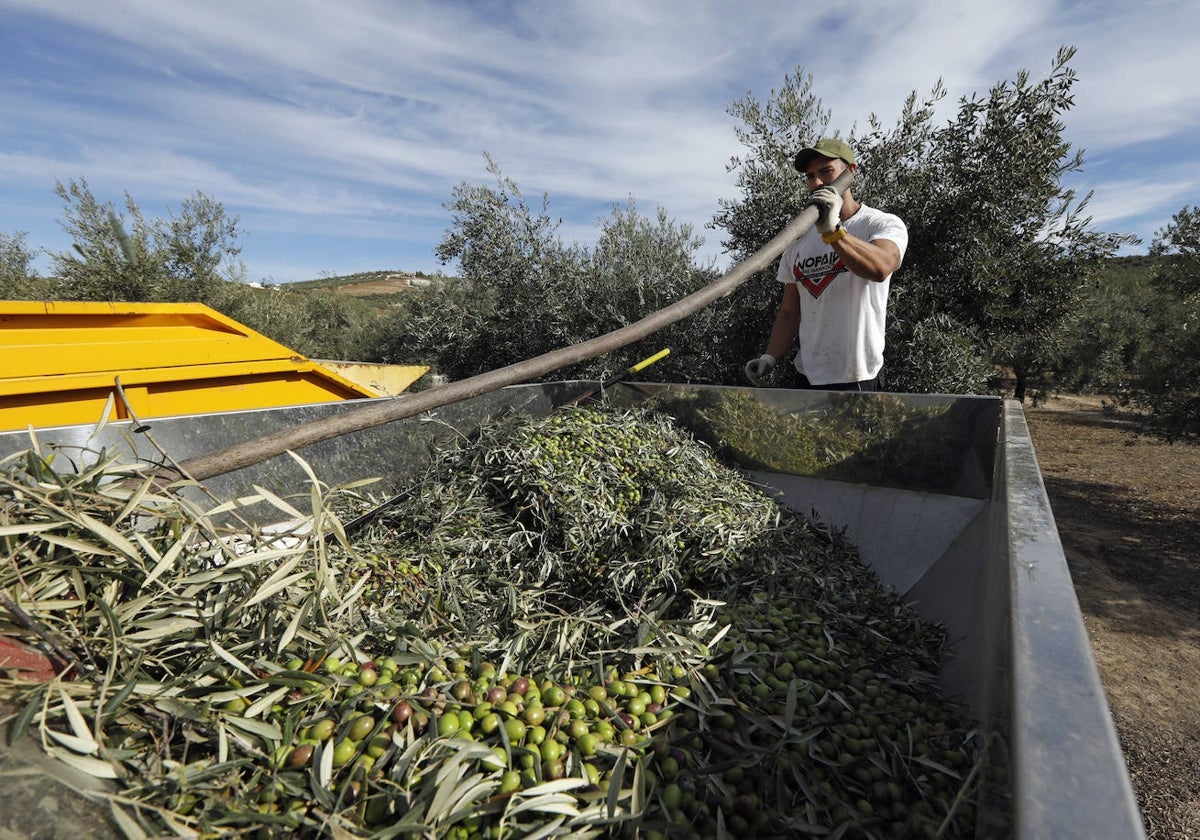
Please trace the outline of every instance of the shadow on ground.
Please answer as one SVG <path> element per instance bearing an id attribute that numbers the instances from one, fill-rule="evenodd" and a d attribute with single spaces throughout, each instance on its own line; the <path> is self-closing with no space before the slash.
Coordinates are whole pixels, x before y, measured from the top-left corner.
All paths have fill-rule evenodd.
<path id="1" fill-rule="evenodd" d="M 1127 489 L 1101 483 L 1043 476 L 1059 532 L 1065 544 L 1090 545 L 1091 553 L 1099 557 L 1113 576 L 1193 616 L 1200 627 L 1200 558 L 1196 555 L 1200 541 L 1200 525 L 1183 510 L 1172 510 L 1145 500 L 1130 499 Z"/>

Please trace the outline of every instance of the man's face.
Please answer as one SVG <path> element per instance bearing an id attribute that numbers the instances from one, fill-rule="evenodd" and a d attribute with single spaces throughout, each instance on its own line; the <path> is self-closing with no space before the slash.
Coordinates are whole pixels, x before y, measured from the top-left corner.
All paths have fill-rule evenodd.
<path id="1" fill-rule="evenodd" d="M 805 175 L 807 186 L 810 192 L 833 182 L 848 166 L 845 161 L 838 158 L 830 158 L 822 156 L 817 156 L 812 159 L 807 166 Z"/>

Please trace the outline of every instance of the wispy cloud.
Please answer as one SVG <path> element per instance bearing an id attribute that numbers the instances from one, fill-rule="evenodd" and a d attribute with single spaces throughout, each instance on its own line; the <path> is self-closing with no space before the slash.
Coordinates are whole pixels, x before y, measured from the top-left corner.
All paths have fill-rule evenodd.
<path id="1" fill-rule="evenodd" d="M 981 92 L 1023 69 L 1042 75 L 1060 44 L 1078 46 L 1076 106 L 1066 117 L 1068 138 L 1089 152 L 1078 186 L 1093 190 L 1095 219 L 1147 235 L 1189 201 L 1197 172 L 1200 95 L 1192 81 L 1200 30 L 1200 3 L 1152 1 L 1136 5 L 1080 0 L 885 4 L 852 0 L 818 12 L 757 0 L 733 4 L 719 0 L 514 2 L 323 0 L 188 3 L 181 0 L 0 0 L 5 26 L 0 29 L 0 176 L 6 185 L 0 231 L 29 230 L 34 244 L 64 248 L 53 181 L 84 176 L 100 198 L 120 203 L 126 190 L 151 215 L 201 190 L 243 218 L 249 274 L 287 280 L 374 268 L 437 269 L 433 249 L 450 220 L 444 208 L 456 183 L 487 181 L 485 152 L 533 199 L 548 194 L 565 238 L 588 242 L 607 209 L 632 197 L 644 211 L 659 206 L 705 235 L 715 256 L 721 236 L 703 226 L 737 189 L 726 162 L 740 151 L 727 107 L 747 93 L 764 102 L 797 69 L 813 73 L 817 91 L 843 132 L 875 113 L 888 126 L 910 92 L 926 93 L 942 78 L 950 94 L 941 108 L 948 119 L 959 97 Z"/>

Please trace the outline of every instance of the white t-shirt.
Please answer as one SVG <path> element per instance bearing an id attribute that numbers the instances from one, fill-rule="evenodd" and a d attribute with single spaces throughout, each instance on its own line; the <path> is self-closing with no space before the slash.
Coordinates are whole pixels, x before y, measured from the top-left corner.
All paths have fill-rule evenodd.
<path id="1" fill-rule="evenodd" d="M 886 308 L 891 276 L 878 283 L 852 274 L 841 262 L 832 245 L 826 245 L 814 226 L 806 235 L 791 243 L 781 257 L 776 278 L 783 283 L 796 283 L 801 305 L 801 317 L 798 334 L 799 348 L 795 361 L 796 368 L 814 386 L 874 379 L 882 368 L 886 320 Z M 849 234 L 868 242 L 886 238 L 896 244 L 903 259 L 908 240 L 907 228 L 897 216 L 860 204 L 858 211 L 843 223 Z"/>

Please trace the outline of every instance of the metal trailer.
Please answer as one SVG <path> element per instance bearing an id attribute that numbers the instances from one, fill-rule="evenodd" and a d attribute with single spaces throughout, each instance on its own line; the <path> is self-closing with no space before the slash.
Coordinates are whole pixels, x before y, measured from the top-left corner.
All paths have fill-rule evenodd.
<path id="1" fill-rule="evenodd" d="M 978 836 L 1002 835 L 1028 840 L 1120 840 L 1145 836 L 1020 403 L 993 397 L 866 394 L 625 383 L 605 389 L 604 397 L 621 405 L 654 401 L 789 507 L 844 532 L 866 562 L 925 617 L 947 627 L 954 651 L 942 674 L 945 695 L 964 701 L 989 740 L 994 772 L 1007 781 L 1005 793 L 981 803 Z M 430 444 L 502 411 L 544 414 L 597 383 L 560 382 L 503 388 L 423 414 L 314 444 L 299 453 L 325 483 L 335 484 L 365 477 L 379 477 L 378 493 L 402 490 L 407 477 L 426 462 Z M 158 463 L 166 452 L 176 461 L 364 405 L 359 401 L 160 418 L 135 432 L 131 422 L 110 423 L 97 434 L 88 425 L 37 430 L 37 443 L 44 449 L 57 446 L 82 463 L 102 448 Z M 819 422 L 844 410 L 850 398 L 869 408 L 898 403 L 930 420 L 907 425 L 899 438 L 870 439 L 849 458 L 804 471 L 729 443 L 728 430 L 714 425 L 712 407 L 727 399 L 746 401 L 769 416 Z M 307 497 L 306 476 L 292 458 L 281 456 L 204 482 L 218 498 L 246 495 L 254 483 L 302 503 Z M 31 446 L 29 433 L 0 433 L 0 457 Z M 20 761 L 46 768 L 25 750 Z M 262 517 L 277 517 L 275 509 L 263 505 Z"/>

